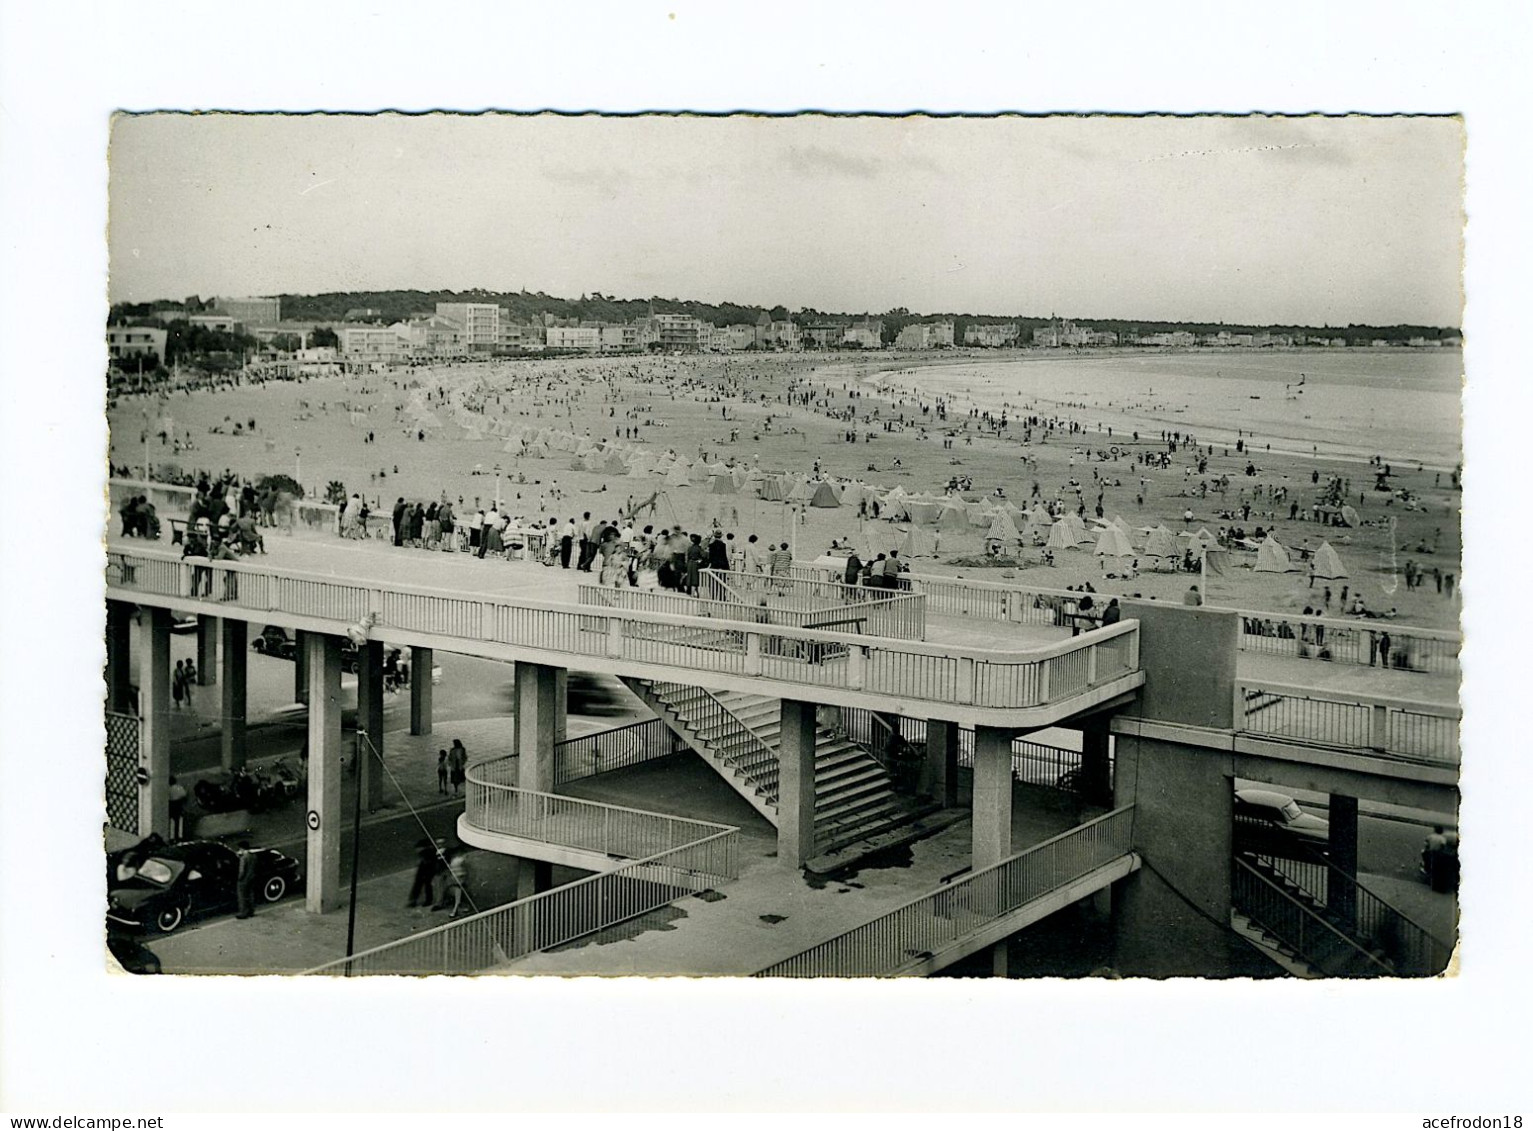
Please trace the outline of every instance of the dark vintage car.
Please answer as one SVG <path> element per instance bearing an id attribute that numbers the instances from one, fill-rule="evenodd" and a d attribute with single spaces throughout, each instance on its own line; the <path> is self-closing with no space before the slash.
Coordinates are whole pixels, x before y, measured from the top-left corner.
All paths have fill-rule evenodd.
<path id="1" fill-rule="evenodd" d="M 296 655 L 296 643 L 284 628 L 277 626 L 266 626 L 261 633 L 252 642 L 251 647 L 259 653 L 285 659 L 294 659 Z"/>
<path id="2" fill-rule="evenodd" d="M 110 928 L 170 932 L 192 919 L 231 910 L 237 906 L 238 853 L 236 849 L 217 841 L 195 840 L 159 846 L 141 860 L 134 875 L 124 880 L 114 876 L 109 884 L 107 917 Z M 252 849 L 257 859 L 256 892 L 258 899 L 274 903 L 301 885 L 299 861 L 273 849 Z"/>

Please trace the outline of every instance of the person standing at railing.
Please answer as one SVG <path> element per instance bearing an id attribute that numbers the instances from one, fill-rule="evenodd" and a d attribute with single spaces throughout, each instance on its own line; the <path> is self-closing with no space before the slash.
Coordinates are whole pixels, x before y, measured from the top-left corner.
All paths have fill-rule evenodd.
<path id="1" fill-rule="evenodd" d="M 843 583 L 848 586 L 856 586 L 859 581 L 863 563 L 856 552 L 852 549 L 847 558 L 843 575 Z"/>

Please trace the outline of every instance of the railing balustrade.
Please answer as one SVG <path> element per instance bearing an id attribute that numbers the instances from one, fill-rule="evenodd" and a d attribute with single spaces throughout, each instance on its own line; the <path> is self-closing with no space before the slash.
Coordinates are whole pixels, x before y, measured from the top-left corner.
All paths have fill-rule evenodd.
<path id="1" fill-rule="evenodd" d="M 1017 709 L 1062 702 L 1123 675 L 1122 656 L 1137 656 L 1137 622 L 1128 621 L 1046 647 L 1020 651 L 951 648 L 892 638 L 698 616 L 695 601 L 686 597 L 687 615 L 609 606 L 641 598 L 615 595 L 649 591 L 601 590 L 603 606 L 576 607 L 536 602 L 510 602 L 492 595 L 339 580 L 251 563 L 180 559 L 159 552 L 112 550 L 108 576 L 110 588 L 237 607 L 253 621 L 275 612 L 348 624 L 377 613 L 382 623 L 414 631 L 563 653 L 729 674 L 761 675 L 791 684 L 881 693 L 918 701 Z M 909 600 L 903 595 L 880 600 Z"/>
<path id="2" fill-rule="evenodd" d="M 650 719 L 641 722 L 591 733 L 557 743 L 554 748 L 554 784 L 559 785 L 682 753 L 688 749 L 681 739 L 660 719 Z"/>
<path id="3" fill-rule="evenodd" d="M 1324 974 L 1342 974 L 1350 971 L 1372 976 L 1389 975 L 1391 971 L 1387 965 L 1365 947 L 1262 874 L 1246 860 L 1236 857 L 1232 875 L 1231 906 L 1288 946 L 1305 962 Z M 1338 968 L 1338 963 L 1344 964 L 1349 970 Z"/>
<path id="4" fill-rule="evenodd" d="M 1130 804 L 1027 849 L 991 867 L 976 871 L 860 926 L 759 971 L 756 977 L 889 977 L 957 943 L 996 920 L 1131 852 L 1133 808 Z"/>
<path id="5" fill-rule="evenodd" d="M 1460 759 L 1458 733 L 1460 710 L 1452 706 L 1437 707 L 1372 697 L 1347 698 L 1322 695 L 1307 689 L 1278 684 L 1237 682 L 1235 686 L 1235 729 L 1253 735 L 1280 738 L 1293 742 L 1368 750 L 1402 760 L 1456 766 Z"/>

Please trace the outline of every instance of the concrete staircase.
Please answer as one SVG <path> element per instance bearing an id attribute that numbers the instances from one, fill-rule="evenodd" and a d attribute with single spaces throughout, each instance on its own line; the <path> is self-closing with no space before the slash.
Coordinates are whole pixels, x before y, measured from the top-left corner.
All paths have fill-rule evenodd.
<path id="1" fill-rule="evenodd" d="M 1287 877 L 1270 859 L 1250 854 L 1237 855 L 1230 924 L 1236 933 L 1290 973 L 1307 978 L 1336 977 L 1373 977 L 1393 975 L 1396 971 L 1382 949 L 1357 936 L 1323 901 Z"/>
<path id="2" fill-rule="evenodd" d="M 680 684 L 626 678 L 622 681 L 721 775 L 759 813 L 776 827 L 781 723 L 781 700 L 742 692 L 716 692 Z M 917 814 L 915 805 L 895 795 L 889 772 L 859 744 L 821 731 L 815 738 L 815 842 L 820 853 L 872 836 L 909 820 Z"/>

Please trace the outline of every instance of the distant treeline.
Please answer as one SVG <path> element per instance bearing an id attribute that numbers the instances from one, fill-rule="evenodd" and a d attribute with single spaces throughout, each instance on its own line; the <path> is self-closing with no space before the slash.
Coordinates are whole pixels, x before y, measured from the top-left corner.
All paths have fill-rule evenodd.
<path id="1" fill-rule="evenodd" d="M 955 340 L 961 343 L 968 324 L 1016 323 L 1023 341 L 1030 341 L 1032 330 L 1052 324 L 1057 318 L 1021 315 L 954 313 L 917 314 L 903 307 L 883 312 L 833 312 L 804 308 L 794 311 L 780 305 L 768 308 L 726 302 L 717 304 L 657 296 L 641 299 L 622 299 L 595 293 L 572 299 L 531 292 L 388 290 L 280 296 L 284 322 L 339 325 L 350 314 L 358 321 L 394 322 L 416 314 L 433 312 L 438 302 L 491 302 L 510 311 L 514 321 L 539 323 L 547 313 L 559 319 L 619 323 L 642 319 L 652 312 L 688 314 L 715 325 L 754 324 L 763 310 L 774 320 L 792 319 L 801 324 L 882 319 L 884 340 L 891 343 L 906 325 L 924 321 L 947 320 L 955 323 Z M 1414 325 L 1375 326 L 1349 323 L 1346 327 L 1179 322 L 1069 316 L 1071 321 L 1098 330 L 1142 335 L 1183 330 L 1198 334 L 1271 332 L 1362 341 L 1457 338 L 1458 328 Z M 144 317 L 157 310 L 178 306 L 196 311 L 212 304 L 194 296 L 180 301 L 165 300 L 136 304 L 118 304 L 111 309 L 113 322 Z"/>

